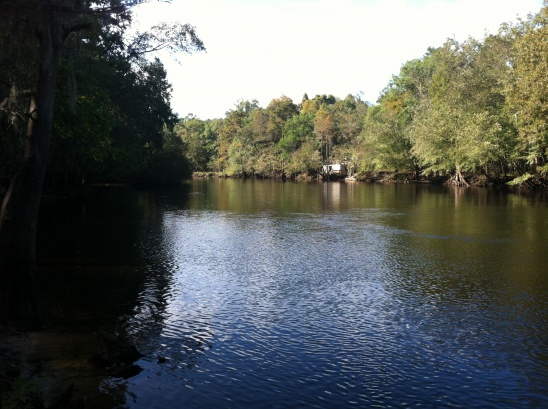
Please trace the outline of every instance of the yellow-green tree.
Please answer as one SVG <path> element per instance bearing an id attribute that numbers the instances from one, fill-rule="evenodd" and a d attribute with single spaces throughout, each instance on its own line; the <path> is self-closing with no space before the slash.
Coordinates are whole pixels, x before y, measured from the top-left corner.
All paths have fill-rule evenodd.
<path id="1" fill-rule="evenodd" d="M 379 98 L 378 104 L 368 110 L 363 129 L 360 136 L 358 168 L 362 171 L 380 169 L 405 172 L 413 171 L 417 178 L 420 170 L 417 159 L 412 150 L 411 129 L 417 109 L 423 99 L 427 97 L 432 82 L 433 66 L 432 49 L 422 58 L 409 61 L 403 65 L 398 76 L 394 76 Z"/>
<path id="2" fill-rule="evenodd" d="M 323 161 L 329 161 L 331 156 L 330 153 L 330 149 L 332 148 L 333 140 L 336 130 L 335 125 L 332 114 L 326 107 L 322 107 L 315 115 L 314 124 L 314 131 L 321 145 L 321 156 Z"/>
<path id="3" fill-rule="evenodd" d="M 505 124 L 501 83 L 507 69 L 502 61 L 484 57 L 492 55 L 487 41 L 481 42 L 471 39 L 461 43 L 449 40 L 432 54 L 435 62 L 432 80 L 427 97 L 422 98 L 414 114 L 412 133 L 413 152 L 420 161 L 425 173 L 451 177 L 452 182 L 458 185 L 468 185 L 467 175 L 484 173 L 490 163 L 498 162 L 503 154 L 502 145 L 507 132 L 512 132 Z"/>
<path id="4" fill-rule="evenodd" d="M 520 183 L 526 181 L 533 184 L 544 183 L 548 170 L 547 160 L 548 156 L 548 52 L 548 2 L 545 1 L 544 6 L 539 13 L 530 20 L 526 26 L 525 32 L 517 38 L 514 46 L 515 58 L 512 65 L 511 78 L 508 93 L 508 108 L 518 129 L 518 139 L 520 156 L 523 161 L 523 166 L 517 166 L 521 174 L 515 181 Z"/>

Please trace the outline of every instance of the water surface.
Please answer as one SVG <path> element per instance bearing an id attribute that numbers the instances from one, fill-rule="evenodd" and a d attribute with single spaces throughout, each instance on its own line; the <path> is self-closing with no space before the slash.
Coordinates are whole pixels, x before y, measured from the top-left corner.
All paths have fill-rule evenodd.
<path id="1" fill-rule="evenodd" d="M 112 379 L 103 382 L 104 390 L 123 390 L 126 408 L 263 407 L 267 408 L 402 407 L 540 407 L 548 405 L 547 315 L 548 207 L 545 198 L 470 189 L 457 190 L 434 186 L 327 183 L 292 183 L 240 180 L 195 180 L 180 188 L 149 191 L 123 190 L 96 192 L 88 197 L 83 206 L 59 213 L 46 210 L 41 235 L 44 264 L 67 263 L 87 291 L 71 300 L 75 322 L 109 323 L 128 335 L 146 356 L 137 363 L 145 369 L 130 380 Z M 169 359 L 159 363 L 158 356 Z"/>

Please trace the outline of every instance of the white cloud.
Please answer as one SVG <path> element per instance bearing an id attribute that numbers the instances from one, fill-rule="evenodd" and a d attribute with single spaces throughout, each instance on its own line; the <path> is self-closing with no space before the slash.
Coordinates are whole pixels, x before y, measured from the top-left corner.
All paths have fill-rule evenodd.
<path id="1" fill-rule="evenodd" d="M 305 92 L 311 97 L 317 94 L 332 94 L 340 98 L 363 91 L 365 99 L 374 102 L 393 74 L 397 74 L 401 65 L 408 60 L 421 57 L 429 46 L 439 46 L 450 36 L 462 41 L 469 36 L 481 38 L 485 31 L 495 32 L 501 23 L 516 20 L 517 14 L 523 17 L 530 12 L 538 12 L 543 0 L 268 0 L 172 0 L 171 4 L 151 3 L 140 7 L 137 17 L 143 27 L 159 21 L 178 21 L 194 25 L 208 52 L 179 58 L 180 64 L 162 58 L 168 71 L 168 77 L 174 88 L 172 104 L 181 117 L 191 112 L 202 118 L 222 117 L 240 99 L 257 99 L 264 107 L 274 98 L 286 95 L 298 103 Z"/>

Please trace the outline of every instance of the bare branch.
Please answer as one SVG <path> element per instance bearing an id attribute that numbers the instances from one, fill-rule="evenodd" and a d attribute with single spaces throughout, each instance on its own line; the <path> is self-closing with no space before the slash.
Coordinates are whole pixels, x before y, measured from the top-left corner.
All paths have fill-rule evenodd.
<path id="1" fill-rule="evenodd" d="M 189 54 L 194 52 L 205 51 L 206 49 L 203 43 L 196 33 L 194 26 L 187 24 L 176 23 L 172 24 L 162 23 L 151 28 L 148 32 L 142 33 L 138 32 L 128 48 L 130 55 L 139 56 L 149 53 L 167 49 L 172 53 L 181 52 Z"/>

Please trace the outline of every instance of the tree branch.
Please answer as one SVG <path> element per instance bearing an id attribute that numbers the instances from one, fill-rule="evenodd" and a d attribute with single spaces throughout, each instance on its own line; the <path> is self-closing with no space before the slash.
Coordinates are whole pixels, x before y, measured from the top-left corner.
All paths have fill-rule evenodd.
<path id="1" fill-rule="evenodd" d="M 89 29 L 93 26 L 90 22 L 79 22 L 81 23 L 76 23 L 70 26 L 66 27 L 64 27 L 63 32 L 63 40 L 64 40 L 72 33 L 78 31 Z"/>

